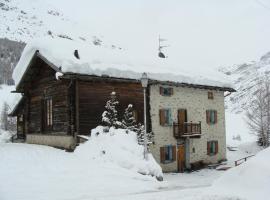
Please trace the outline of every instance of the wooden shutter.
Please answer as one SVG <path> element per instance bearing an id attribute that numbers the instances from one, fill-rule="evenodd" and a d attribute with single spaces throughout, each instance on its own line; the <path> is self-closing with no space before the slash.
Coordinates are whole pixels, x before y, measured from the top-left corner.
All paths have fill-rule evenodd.
<path id="1" fill-rule="evenodd" d="M 217 123 L 217 111 L 214 111 L 214 123 Z"/>
<path id="2" fill-rule="evenodd" d="M 215 154 L 219 153 L 218 152 L 218 141 L 215 141 Z"/>
<path id="3" fill-rule="evenodd" d="M 44 112 L 44 103 L 45 105 L 44 100 L 45 99 L 41 98 L 41 102 L 40 107 L 41 105 L 40 110 L 40 121 L 41 119 L 40 124 L 40 132 L 42 133 L 44 129 L 46 120 L 45 121 L 46 117 L 46 114 Z"/>
<path id="4" fill-rule="evenodd" d="M 159 110 L 160 121 L 160 125 L 164 126 L 166 121 L 165 116 L 165 111 L 162 109 Z"/>
<path id="5" fill-rule="evenodd" d="M 210 154 L 211 143 L 209 142 L 207 142 L 207 155 L 211 155 Z"/>
<path id="6" fill-rule="evenodd" d="M 208 99 L 214 99 L 213 96 L 213 92 L 208 92 Z"/>
<path id="7" fill-rule="evenodd" d="M 210 111 L 208 109 L 206 112 L 206 120 L 207 124 L 210 124 Z"/>
<path id="8" fill-rule="evenodd" d="M 172 146 L 172 149 L 173 161 L 176 161 L 176 146 Z"/>
<path id="9" fill-rule="evenodd" d="M 165 147 L 160 147 L 160 162 L 163 163 L 165 162 Z"/>
<path id="10" fill-rule="evenodd" d="M 173 93 L 173 88 L 170 88 L 170 94 L 172 97 Z"/>
<path id="11" fill-rule="evenodd" d="M 167 120 L 168 124 L 168 125 L 172 125 L 173 123 L 172 114 L 171 109 L 168 109 L 168 122 Z"/>
<path id="12" fill-rule="evenodd" d="M 164 95 L 164 88 L 162 87 L 160 87 L 160 95 Z"/>

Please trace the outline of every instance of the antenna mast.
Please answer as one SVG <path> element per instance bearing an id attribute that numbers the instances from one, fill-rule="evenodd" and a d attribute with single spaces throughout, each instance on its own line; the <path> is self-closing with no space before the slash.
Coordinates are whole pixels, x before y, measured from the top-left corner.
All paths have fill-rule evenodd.
<path id="1" fill-rule="evenodd" d="M 159 44 L 158 51 L 159 51 L 158 56 L 161 58 L 167 58 L 167 56 L 165 56 L 165 55 L 162 51 L 163 48 L 168 47 L 170 46 L 168 45 L 163 45 L 160 43 L 167 41 L 166 39 L 162 38 L 161 39 L 159 34 L 158 43 Z"/>

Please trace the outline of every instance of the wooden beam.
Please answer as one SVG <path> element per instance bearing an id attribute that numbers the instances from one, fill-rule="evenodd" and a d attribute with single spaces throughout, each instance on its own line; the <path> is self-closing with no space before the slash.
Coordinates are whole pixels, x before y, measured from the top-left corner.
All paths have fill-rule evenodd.
<path id="1" fill-rule="evenodd" d="M 76 117 L 76 126 L 75 139 L 77 135 L 79 135 L 80 131 L 79 133 L 80 130 L 79 129 L 80 124 L 79 123 L 79 82 L 77 79 L 75 83 L 76 84 L 75 87 L 75 96 L 76 94 L 75 101 Z"/>

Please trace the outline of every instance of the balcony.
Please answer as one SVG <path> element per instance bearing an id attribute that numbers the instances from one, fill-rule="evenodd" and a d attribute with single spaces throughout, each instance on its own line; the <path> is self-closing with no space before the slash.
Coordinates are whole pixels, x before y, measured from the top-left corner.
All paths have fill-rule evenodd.
<path id="1" fill-rule="evenodd" d="M 191 121 L 192 122 L 185 122 L 182 124 L 177 123 L 173 123 L 173 127 L 174 137 L 177 139 L 190 137 L 188 138 L 200 138 L 201 136 L 201 122 L 197 123 L 195 123 Z"/>

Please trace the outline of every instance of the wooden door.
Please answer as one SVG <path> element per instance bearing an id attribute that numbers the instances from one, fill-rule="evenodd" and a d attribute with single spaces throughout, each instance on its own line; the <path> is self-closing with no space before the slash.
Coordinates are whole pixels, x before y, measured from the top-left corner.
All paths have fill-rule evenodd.
<path id="1" fill-rule="evenodd" d="M 178 172 L 182 172 L 180 173 L 184 172 L 185 164 L 185 148 L 184 144 L 181 145 L 180 146 L 179 144 L 177 153 L 178 167 Z"/>
<path id="2" fill-rule="evenodd" d="M 187 113 L 186 109 L 179 109 L 178 112 L 178 118 L 179 130 L 180 134 L 184 133 L 186 132 L 184 124 L 184 122 L 187 122 Z"/>

